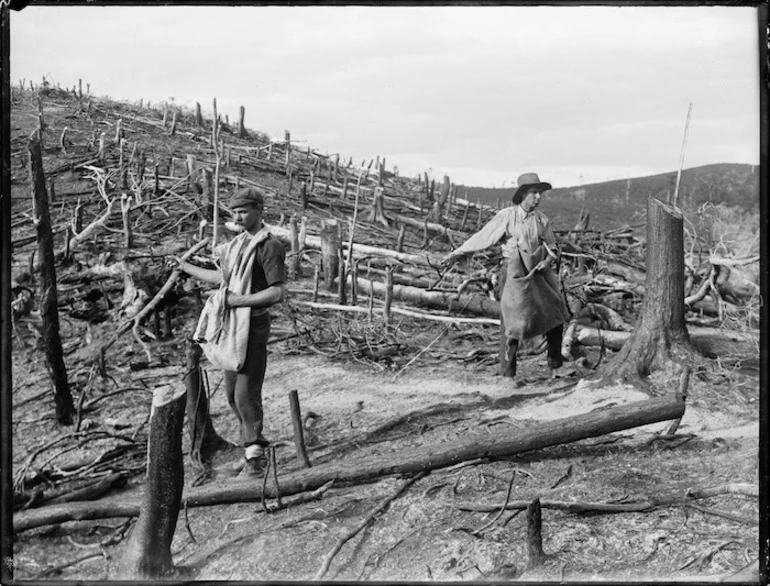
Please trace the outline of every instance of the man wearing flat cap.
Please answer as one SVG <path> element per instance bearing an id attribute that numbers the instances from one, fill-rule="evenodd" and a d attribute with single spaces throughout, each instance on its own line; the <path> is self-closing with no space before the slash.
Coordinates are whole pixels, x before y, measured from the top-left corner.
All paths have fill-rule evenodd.
<path id="1" fill-rule="evenodd" d="M 220 285 L 220 289 L 208 299 L 201 314 L 194 338 L 200 342 L 211 363 L 224 369 L 224 380 L 227 399 L 239 422 L 241 441 L 246 453 L 238 465 L 240 478 L 260 477 L 266 463 L 263 449 L 270 444 L 263 435 L 262 387 L 266 368 L 268 339 L 271 321 L 269 307 L 284 300 L 286 279 L 284 265 L 285 251 L 282 243 L 263 226 L 264 195 L 256 189 L 249 187 L 238 191 L 230 198 L 229 205 L 234 223 L 243 230 L 230 241 L 215 247 L 214 254 L 218 269 L 212 270 L 179 261 L 179 268 L 187 274 L 207 282 Z"/>
<path id="2" fill-rule="evenodd" d="M 551 184 L 541 181 L 536 173 L 525 173 L 518 178 L 516 191 L 512 197 L 513 205 L 500 211 L 477 233 L 441 260 L 442 265 L 449 266 L 459 258 L 502 242 L 503 260 L 500 273 L 501 293 L 501 375 L 514 379 L 514 386 L 521 385 L 516 379 L 516 355 L 520 340 L 542 334 L 546 335 L 548 360 L 552 379 L 558 375 L 563 364 L 561 349 L 564 323 L 570 318 L 553 264 L 556 259 L 556 243 L 550 220 L 537 209 L 543 192 L 551 189 Z"/>

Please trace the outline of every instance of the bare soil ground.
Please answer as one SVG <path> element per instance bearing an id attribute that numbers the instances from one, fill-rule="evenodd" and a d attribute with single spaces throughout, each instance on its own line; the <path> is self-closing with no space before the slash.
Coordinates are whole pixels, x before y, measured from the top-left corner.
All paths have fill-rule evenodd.
<path id="1" fill-rule="evenodd" d="M 477 535 L 498 514 L 459 510 L 462 503 L 503 505 L 514 472 L 510 501 L 535 499 L 620 503 L 729 483 L 757 481 L 758 387 L 756 377 L 736 372 L 717 381 L 694 381 L 677 441 L 654 441 L 667 422 L 493 461 L 434 471 L 413 485 L 336 554 L 326 579 L 416 580 L 555 579 L 655 580 L 728 573 L 757 558 L 757 501 L 737 494 L 692 502 L 697 507 L 679 506 L 640 512 L 601 515 L 543 509 L 543 547 L 548 557 L 544 565 L 528 570 L 526 514 L 508 511 Z M 357 364 L 333 363 L 323 357 L 282 353 L 290 345 L 272 352 L 265 387 L 266 435 L 277 444 L 278 469 L 282 474 L 296 469 L 287 391 L 298 389 L 303 411 L 319 415 L 308 432 L 311 461 L 318 464 L 333 458 L 360 458 L 364 454 L 409 451 L 415 447 L 463 438 L 468 431 L 502 425 L 512 431 L 600 407 L 645 399 L 648 395 L 629 388 L 594 389 L 567 379 L 554 385 L 541 380 L 516 390 L 495 374 L 494 366 L 467 365 L 452 361 L 414 366 L 394 379 L 395 368 L 376 373 Z M 191 508 L 181 514 L 173 546 L 174 562 L 189 569 L 191 579 L 312 580 L 333 544 L 405 480 L 388 476 L 362 486 L 333 487 L 319 500 L 266 515 L 259 502 Z M 111 579 L 122 547 L 98 545 L 122 526 L 123 518 L 110 521 L 71 522 L 19 534 L 15 547 L 17 578 L 34 577 L 73 560 L 91 557 L 49 575 L 63 579 Z M 86 414 L 93 430 L 142 429 L 149 410 L 150 387 L 162 384 L 181 385 L 181 368 L 172 359 L 177 343 L 167 345 L 170 366 L 133 372 L 120 364 L 141 353 L 128 342 L 110 373 L 124 392 L 102 402 L 97 412 Z M 17 467 L 34 447 L 63 432 L 53 423 L 51 396 L 15 411 L 14 452 Z M 14 363 L 18 400 L 39 391 L 44 374 L 38 355 L 19 352 Z M 237 442 L 237 432 L 219 384 L 219 374 L 211 372 L 213 422 L 222 437 Z M 438 405 L 448 408 L 432 416 L 417 416 L 373 438 L 368 433 L 389 420 Z M 543 355 L 524 358 L 522 367 L 534 379 L 546 372 Z M 69 455 L 74 458 L 96 453 L 110 442 L 96 439 Z M 133 498 L 143 489 L 140 472 L 121 493 Z M 360 438 L 363 444 L 343 453 L 335 452 L 335 443 Z M 198 476 L 187 461 L 186 487 Z M 114 390 L 114 382 L 105 379 L 103 392 Z M 220 476 L 207 482 L 242 482 Z"/>

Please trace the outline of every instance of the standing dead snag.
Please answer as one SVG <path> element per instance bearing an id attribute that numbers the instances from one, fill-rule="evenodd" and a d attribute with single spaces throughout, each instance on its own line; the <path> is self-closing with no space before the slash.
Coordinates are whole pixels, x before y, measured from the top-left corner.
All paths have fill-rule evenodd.
<path id="1" fill-rule="evenodd" d="M 182 498 L 184 475 L 182 455 L 182 432 L 185 409 L 185 388 L 164 387 L 154 390 L 148 447 L 147 482 L 143 494 L 139 517 L 122 557 L 119 572 L 124 579 L 137 578 L 155 578 L 167 575 L 174 570 L 170 547 L 173 539 Z"/>
<path id="2" fill-rule="evenodd" d="M 239 113 L 238 134 L 239 138 L 246 138 L 247 134 L 244 123 L 245 117 L 245 108 L 242 104 L 239 109 Z"/>
<path id="3" fill-rule="evenodd" d="M 641 384 L 650 371 L 673 361 L 678 353 L 680 359 L 692 350 L 685 324 L 684 305 L 684 253 L 683 220 L 680 210 L 665 204 L 658 199 L 649 198 L 647 209 L 646 293 L 642 304 L 640 320 L 631 337 L 607 366 L 605 379 Z"/>
<path id="4" fill-rule="evenodd" d="M 68 425 L 72 423 L 72 416 L 75 411 L 64 362 L 60 334 L 53 239 L 40 143 L 34 140 L 29 143 L 31 181 L 34 201 L 34 222 L 36 226 L 40 265 L 40 311 L 43 324 L 42 331 L 46 360 L 54 388 L 56 416 L 58 423 Z"/>
<path id="5" fill-rule="evenodd" d="M 341 245 L 340 225 L 335 219 L 324 220 L 321 230 L 322 267 L 325 286 L 327 290 L 334 291 L 335 287 L 335 280 L 339 274 L 339 260 Z"/>

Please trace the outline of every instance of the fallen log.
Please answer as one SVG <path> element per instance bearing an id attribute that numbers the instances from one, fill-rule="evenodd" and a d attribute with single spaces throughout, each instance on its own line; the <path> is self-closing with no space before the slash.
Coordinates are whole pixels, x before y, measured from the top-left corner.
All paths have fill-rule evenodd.
<path id="1" fill-rule="evenodd" d="M 438 256 L 434 258 L 426 254 L 420 255 L 401 253 L 395 251 L 377 247 L 354 243 L 354 257 L 373 256 L 380 256 L 393 258 L 401 262 L 430 267 L 439 267 Z M 266 224 L 272 234 L 278 238 L 286 245 L 290 245 L 291 234 L 288 228 Z M 316 236 L 308 235 L 305 240 L 305 247 L 321 250 L 321 238 Z M 348 244 L 343 242 L 343 249 L 348 251 Z"/>
<path id="2" fill-rule="evenodd" d="M 759 336 L 741 332 L 731 332 L 720 329 L 689 326 L 688 331 L 690 341 L 695 348 L 705 356 L 712 358 L 729 355 L 754 356 L 759 357 Z M 619 350 L 630 337 L 632 332 L 604 330 L 578 325 L 576 333 L 576 339 L 580 344 L 588 346 L 603 346 L 612 350 Z"/>
<path id="3" fill-rule="evenodd" d="M 386 475 L 409 474 L 438 469 L 481 458 L 504 458 L 512 455 L 576 441 L 653 423 L 673 420 L 683 416 L 686 403 L 678 394 L 629 403 L 621 406 L 600 408 L 583 414 L 551 421 L 545 421 L 512 433 L 508 427 L 498 430 L 492 428 L 452 441 L 389 453 L 368 455 L 358 452 L 355 458 L 330 461 L 280 477 L 281 496 L 285 496 L 315 489 L 333 480 L 338 484 L 352 484 L 368 482 Z M 24 511 L 14 515 L 14 533 L 19 533 L 33 528 L 67 521 L 135 516 L 139 514 L 139 503 L 122 498 L 85 503 L 73 503 Z M 207 485 L 189 489 L 182 498 L 188 507 L 215 505 L 238 502 L 259 502 L 263 491 L 252 483 L 243 482 L 224 485 Z M 264 495 L 275 497 L 275 489 L 268 487 Z"/>
<path id="4" fill-rule="evenodd" d="M 541 507 L 576 513 L 599 513 L 612 514 L 634 512 L 646 512 L 662 506 L 671 506 L 684 505 L 691 500 L 711 498 L 722 495 L 736 494 L 752 498 L 759 498 L 759 489 L 757 485 L 742 483 L 730 483 L 723 485 L 701 488 L 689 488 L 684 495 L 679 491 L 673 493 L 656 496 L 651 496 L 643 500 L 619 504 L 615 503 L 572 501 L 561 501 L 546 499 L 541 499 Z M 527 508 L 532 500 L 524 500 L 508 501 L 503 506 L 498 503 L 488 503 L 468 502 L 455 504 L 457 509 L 465 511 L 485 512 L 489 513 L 501 510 L 522 510 Z"/>
<path id="5" fill-rule="evenodd" d="M 499 302 L 482 295 L 470 296 L 440 291 L 430 291 L 416 287 L 401 285 L 393 285 L 393 299 L 413 303 L 435 309 L 444 309 L 450 311 L 463 311 L 495 318 L 500 318 L 500 306 Z M 357 278 L 357 286 L 359 291 L 365 293 L 372 293 L 380 297 L 384 297 L 386 288 L 384 283 Z"/>
<path id="6" fill-rule="evenodd" d="M 419 319 L 449 323 L 481 325 L 482 324 L 499 326 L 500 320 L 491 318 L 461 318 L 408 310 L 403 308 L 392 306 L 391 312 Z M 360 306 L 344 305 L 298 300 L 292 300 L 293 303 L 310 307 L 316 309 L 323 309 L 351 313 L 369 313 L 369 308 Z"/>

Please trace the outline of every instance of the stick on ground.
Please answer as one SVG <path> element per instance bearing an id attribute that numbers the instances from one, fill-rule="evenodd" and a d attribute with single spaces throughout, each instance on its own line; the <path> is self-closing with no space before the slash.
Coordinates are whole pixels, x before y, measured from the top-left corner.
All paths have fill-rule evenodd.
<path id="1" fill-rule="evenodd" d="M 347 541 L 351 539 L 367 526 L 378 514 L 386 509 L 388 505 L 410 486 L 428 474 L 423 470 L 400 486 L 396 492 L 384 500 L 368 514 L 360 524 L 341 538 L 327 554 L 321 567 L 317 573 L 314 579 L 319 580 L 323 579 L 330 566 L 331 562 Z"/>

